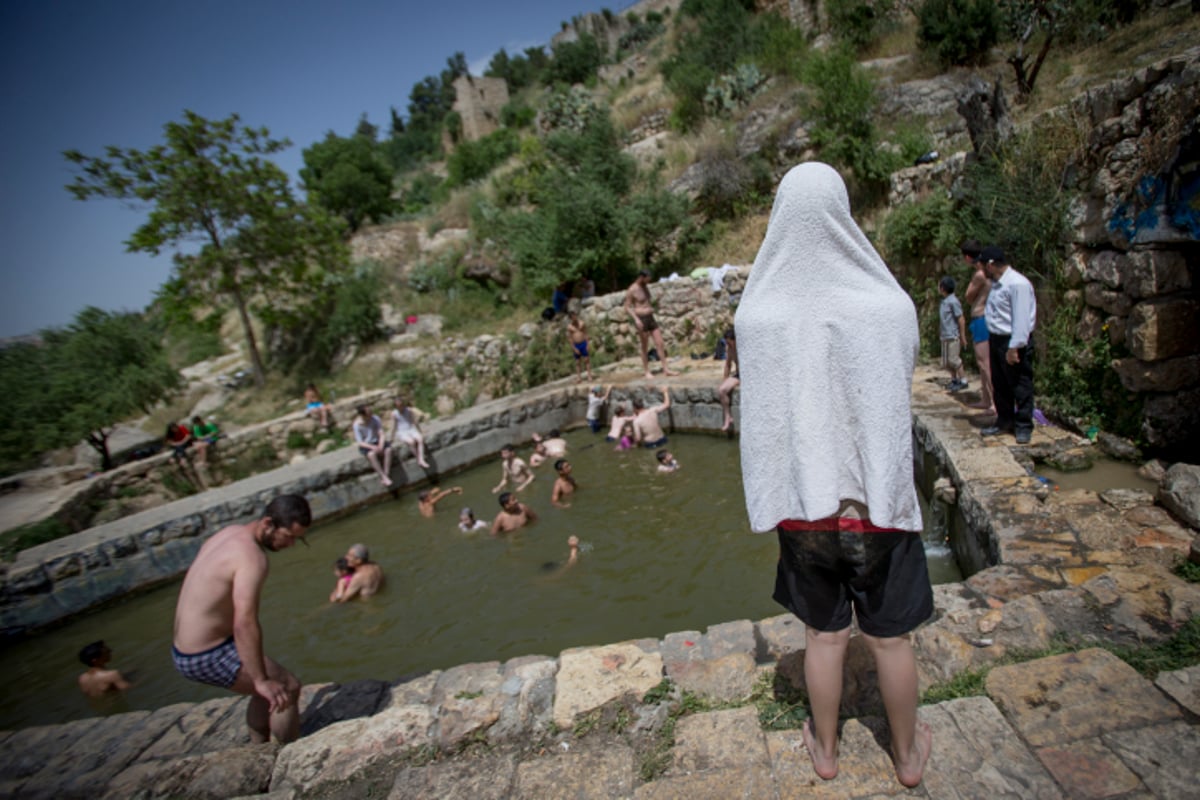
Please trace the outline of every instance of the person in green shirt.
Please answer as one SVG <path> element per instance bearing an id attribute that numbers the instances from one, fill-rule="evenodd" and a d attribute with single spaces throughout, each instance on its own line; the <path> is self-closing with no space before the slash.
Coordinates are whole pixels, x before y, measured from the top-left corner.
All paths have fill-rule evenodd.
<path id="1" fill-rule="evenodd" d="M 206 463 L 207 450 L 215 444 L 220 435 L 219 427 L 214 423 L 206 422 L 201 416 L 197 415 L 192 418 L 191 432 L 196 452 L 198 463 Z"/>

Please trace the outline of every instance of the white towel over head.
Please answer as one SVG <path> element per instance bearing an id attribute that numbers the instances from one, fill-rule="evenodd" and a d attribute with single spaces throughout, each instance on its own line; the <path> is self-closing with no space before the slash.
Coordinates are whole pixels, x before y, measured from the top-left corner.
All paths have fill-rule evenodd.
<path id="1" fill-rule="evenodd" d="M 753 531 L 765 533 L 786 519 L 819 520 L 837 515 L 844 499 L 866 504 L 871 522 L 878 526 L 918 532 L 923 528 L 913 477 L 910 393 L 919 340 L 915 307 L 851 216 L 846 186 L 836 171 L 824 163 L 805 163 L 791 169 L 780 182 L 764 239 L 750 273 L 735 319 L 741 383 L 741 458 L 747 509 Z"/>

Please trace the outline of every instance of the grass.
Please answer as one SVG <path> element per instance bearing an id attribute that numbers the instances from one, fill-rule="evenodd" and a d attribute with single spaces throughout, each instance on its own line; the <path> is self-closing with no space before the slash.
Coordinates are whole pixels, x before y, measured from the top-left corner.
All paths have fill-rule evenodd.
<path id="1" fill-rule="evenodd" d="M 72 534 L 71 529 L 64 522 L 52 517 L 46 519 L 20 526 L 0 533 L 0 560 L 11 561 L 20 551 Z"/>
<path id="2" fill-rule="evenodd" d="M 727 263 L 740 265 L 752 264 L 765 235 L 769 216 L 769 207 L 765 212 L 746 215 L 731 221 L 722 220 L 714 223 L 712 239 L 700 251 L 698 257 L 698 265 L 716 266 Z"/>

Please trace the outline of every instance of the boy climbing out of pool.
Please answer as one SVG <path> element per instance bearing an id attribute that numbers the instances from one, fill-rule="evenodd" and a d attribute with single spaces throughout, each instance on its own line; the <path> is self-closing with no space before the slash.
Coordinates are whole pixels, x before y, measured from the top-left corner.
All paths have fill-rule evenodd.
<path id="1" fill-rule="evenodd" d="M 531 508 L 517 499 L 515 493 L 505 491 L 498 499 L 501 510 L 494 520 L 490 532 L 493 537 L 517 530 L 537 520 L 537 515 Z"/>
<path id="2" fill-rule="evenodd" d="M 418 494 L 418 508 L 423 517 L 431 518 L 435 515 L 436 505 L 442 500 L 452 495 L 457 494 L 461 495 L 463 490 L 460 486 L 456 486 L 449 489 L 438 489 L 438 488 L 423 490 Z"/>
<path id="3" fill-rule="evenodd" d="M 337 579 L 333 590 L 330 596 L 330 602 L 340 602 L 351 582 L 352 582 L 355 570 L 344 557 L 336 560 L 334 568 L 334 573 Z"/>
<path id="4" fill-rule="evenodd" d="M 80 651 L 79 658 L 88 669 L 78 677 L 78 685 L 85 695 L 96 698 L 115 691 L 125 691 L 132 685 L 118 670 L 106 668 L 112 657 L 112 652 L 101 639 L 87 645 Z"/>
<path id="5" fill-rule="evenodd" d="M 295 740 L 300 734 L 298 702 L 301 683 L 295 676 L 264 653 L 262 629 L 258 617 L 262 590 L 269 570 L 268 553 L 286 549 L 302 538 L 313 520 L 309 504 L 301 495 L 287 494 L 272 499 L 261 516 L 247 523 L 227 526 L 204 542 L 187 572 L 181 587 L 175 613 L 172 656 L 177 669 L 186 678 L 250 696 L 246 717 L 252 743 L 265 743 L 273 734 L 281 743 Z"/>
<path id="6" fill-rule="evenodd" d="M 554 465 L 557 475 L 552 491 L 551 504 L 560 508 L 567 508 L 571 504 L 562 502 L 563 498 L 574 493 L 577 488 L 577 481 L 572 475 L 572 465 L 565 459 L 558 459 Z"/>
<path id="7" fill-rule="evenodd" d="M 569 309 L 568 314 L 569 319 L 567 327 L 568 337 L 572 348 L 572 352 L 575 362 L 576 382 L 581 382 L 583 378 L 583 372 L 586 371 L 587 380 L 591 382 L 593 378 L 590 366 L 589 343 L 586 325 L 575 309 Z"/>
<path id="8" fill-rule="evenodd" d="M 502 461 L 502 481 L 491 490 L 493 494 L 500 492 L 511 480 L 514 484 L 514 493 L 525 489 L 536 477 L 525 461 L 516 456 L 514 445 L 509 444 L 503 446 L 500 453 Z"/>

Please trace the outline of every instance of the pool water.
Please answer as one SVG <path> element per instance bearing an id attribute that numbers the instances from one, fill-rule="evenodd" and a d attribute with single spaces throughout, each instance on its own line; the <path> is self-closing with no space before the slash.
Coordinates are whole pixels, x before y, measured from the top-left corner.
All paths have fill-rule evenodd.
<path id="1" fill-rule="evenodd" d="M 464 493 L 443 499 L 433 519 L 420 516 L 414 492 L 311 529 L 309 550 L 300 545 L 273 555 L 261 607 L 266 652 L 308 683 L 397 678 L 433 669 L 532 654 L 555 656 L 564 649 L 698 629 L 729 620 L 766 618 L 784 611 L 771 600 L 778 549 L 774 534 L 752 535 L 746 519 L 737 441 L 713 436 L 671 436 L 670 448 L 683 467 L 676 473 L 659 474 L 652 450 L 613 451 L 613 446 L 584 430 L 568 434 L 569 458 L 580 487 L 563 510 L 549 504 L 554 475 L 550 461 L 536 469 L 537 479 L 520 496 L 541 518 L 532 526 L 497 540 L 484 531 L 466 535 L 457 529 L 458 509 L 467 504 L 489 522 L 499 507 L 491 490 L 501 479 L 498 461 L 443 479 L 442 487 L 461 486 Z M 0 727 L 4 729 L 224 696 L 228 693 L 183 680 L 174 670 L 169 655 L 177 582 L 6 647 L 0 655 L 0 677 L 7 688 L 0 702 Z M 332 563 L 357 541 L 366 544 L 388 577 L 384 590 L 376 597 L 337 606 L 327 602 L 335 581 Z M 111 666 L 125 672 L 135 685 L 124 696 L 89 702 L 76 687 L 79 648 L 103 638 L 115 653 Z M 927 535 L 934 583 L 959 578 L 942 534 Z M 583 541 L 579 562 L 564 570 L 568 537 L 574 533 Z"/>

